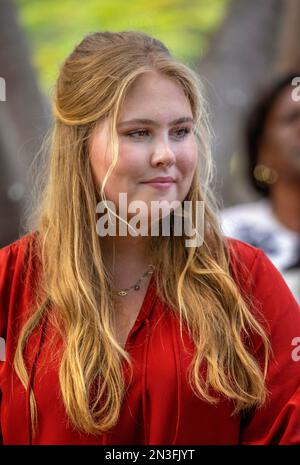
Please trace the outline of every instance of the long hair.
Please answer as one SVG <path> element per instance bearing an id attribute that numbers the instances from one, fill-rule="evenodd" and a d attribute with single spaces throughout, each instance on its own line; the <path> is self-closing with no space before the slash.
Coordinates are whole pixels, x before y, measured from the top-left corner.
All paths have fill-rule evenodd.
<path id="1" fill-rule="evenodd" d="M 86 36 L 63 63 L 55 88 L 53 107 L 55 118 L 54 127 L 50 135 L 49 154 L 45 168 L 47 178 L 30 222 L 38 232 L 39 254 L 43 270 L 39 284 L 40 305 L 35 308 L 21 330 L 14 361 L 14 367 L 24 387 L 28 387 L 28 375 L 25 365 L 23 352 L 30 334 L 41 325 L 43 317 L 47 314 L 51 319 L 63 341 L 59 372 L 60 389 L 67 414 L 73 425 L 81 431 L 93 434 L 101 434 L 114 426 L 118 420 L 125 389 L 122 366 L 125 361 L 132 368 L 130 356 L 119 344 L 113 329 L 114 302 L 111 291 L 111 277 L 102 260 L 101 239 L 96 232 L 95 221 L 96 204 L 103 197 L 105 184 L 118 158 L 118 141 L 116 122 L 127 91 L 136 78 L 147 72 L 155 71 L 171 78 L 183 89 L 190 103 L 195 121 L 195 133 L 198 151 L 198 165 L 186 200 L 192 201 L 194 228 L 196 201 L 205 201 L 204 243 L 198 247 L 185 247 L 186 236 L 155 237 L 152 246 L 155 269 L 154 278 L 158 294 L 179 319 L 181 331 L 184 325 L 195 344 L 195 353 L 189 371 L 189 381 L 194 394 L 208 402 L 214 403 L 218 400 L 209 392 L 210 388 L 234 402 L 234 412 L 262 404 L 266 397 L 265 379 L 269 350 L 269 342 L 263 326 L 250 310 L 249 302 L 242 295 L 230 272 L 227 244 L 221 232 L 216 215 L 217 203 L 211 191 L 214 167 L 210 150 L 210 129 L 201 82 L 196 72 L 174 58 L 160 41 L 141 32 L 124 31 L 119 33 L 99 32 Z M 93 182 L 88 154 L 90 137 L 97 123 L 110 116 L 109 136 L 113 149 L 113 161 L 99 192 Z M 264 368 L 259 364 L 246 348 L 245 340 L 250 334 L 255 333 L 262 339 L 265 350 Z M 37 407 L 31 390 L 30 406 L 33 434 L 37 426 Z M 206 367 L 206 379 L 201 378 L 199 370 L 203 363 Z"/>

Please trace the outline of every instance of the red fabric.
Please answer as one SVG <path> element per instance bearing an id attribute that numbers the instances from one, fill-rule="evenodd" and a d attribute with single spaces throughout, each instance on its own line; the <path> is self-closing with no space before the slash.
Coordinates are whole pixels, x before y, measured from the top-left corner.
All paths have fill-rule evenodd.
<path id="1" fill-rule="evenodd" d="M 0 390 L 2 443 L 11 444 L 192 444 L 300 444 L 300 361 L 292 358 L 293 339 L 300 336 L 300 309 L 281 276 L 262 251 L 236 239 L 228 239 L 232 253 L 231 266 L 234 278 L 238 283 L 242 292 L 250 292 L 256 302 L 254 311 L 259 310 L 265 318 L 273 349 L 273 354 L 267 376 L 268 400 L 264 407 L 244 415 L 232 415 L 233 403 L 222 397 L 216 407 L 196 397 L 190 389 L 186 375 L 188 366 L 192 358 L 193 344 L 184 331 L 184 347 L 181 341 L 179 322 L 157 298 L 152 278 L 140 312 L 127 340 L 126 348 L 132 356 L 134 372 L 132 383 L 127 391 L 118 423 L 109 433 L 99 436 L 87 435 L 76 431 L 68 421 L 60 394 L 57 369 L 58 363 L 47 349 L 47 341 L 54 331 L 47 319 L 39 329 L 30 337 L 26 355 L 26 360 L 38 408 L 39 431 L 37 437 L 32 441 L 29 431 L 29 397 L 12 368 L 12 362 L 18 334 L 26 315 L 37 276 L 38 263 L 33 254 L 34 234 L 29 234 L 0 250 L 0 337 L 6 338 L 6 360 L 0 363 Z M 262 345 L 257 337 L 251 345 L 254 356 L 262 363 Z M 22 275 L 22 261 L 29 263 L 30 256 L 34 259 Z"/>

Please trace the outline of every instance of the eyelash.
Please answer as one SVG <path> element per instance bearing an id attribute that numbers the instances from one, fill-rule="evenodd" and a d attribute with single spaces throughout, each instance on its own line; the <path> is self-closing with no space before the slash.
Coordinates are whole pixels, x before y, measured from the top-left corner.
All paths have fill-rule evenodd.
<path id="1" fill-rule="evenodd" d="M 142 130 L 134 131 L 127 134 L 125 135 L 129 137 L 130 137 L 134 135 L 134 134 L 138 134 L 148 132 L 150 131 L 145 129 Z M 184 130 L 184 134 L 183 137 L 179 137 L 182 139 L 188 135 L 191 131 L 189 128 L 181 128 L 175 131 L 176 132 Z"/>

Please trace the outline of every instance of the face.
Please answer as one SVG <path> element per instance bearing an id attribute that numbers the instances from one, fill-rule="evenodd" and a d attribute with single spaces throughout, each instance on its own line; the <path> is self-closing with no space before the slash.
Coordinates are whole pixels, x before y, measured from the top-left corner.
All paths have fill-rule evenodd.
<path id="1" fill-rule="evenodd" d="M 151 201 L 167 200 L 169 202 L 176 200 L 183 201 L 188 193 L 197 164 L 197 148 L 195 136 L 193 132 L 193 117 L 189 101 L 180 86 L 170 78 L 153 72 L 139 77 L 132 85 L 128 91 L 117 122 L 119 149 L 118 161 L 105 186 L 105 192 L 107 199 L 113 201 L 117 210 L 119 193 L 127 193 L 127 204 L 136 200 L 141 200 L 145 202 L 150 213 Z M 92 135 L 90 149 L 90 160 L 94 179 L 98 188 L 101 184 L 112 160 L 112 155 L 108 142 L 108 127 L 109 121 L 105 120 L 97 127 Z M 150 180 L 157 177 L 172 177 L 173 181 L 165 184 L 149 183 Z M 134 121 L 132 120 L 146 119 L 152 121 Z"/>
<path id="2" fill-rule="evenodd" d="M 280 180 L 288 182 L 296 181 L 300 184 L 300 101 L 297 102 L 292 99 L 292 92 L 293 88 L 287 87 L 278 98 L 268 117 L 264 133 L 259 161 L 269 167 L 275 169 L 278 174 Z"/>

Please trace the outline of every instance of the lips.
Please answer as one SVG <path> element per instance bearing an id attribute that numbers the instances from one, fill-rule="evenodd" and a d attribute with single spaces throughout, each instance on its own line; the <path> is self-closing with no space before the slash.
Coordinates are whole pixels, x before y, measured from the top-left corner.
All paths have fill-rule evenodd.
<path id="1" fill-rule="evenodd" d="M 174 178 L 170 177 L 157 177 L 150 180 L 143 182 L 145 184 L 149 186 L 149 188 L 150 188 L 161 191 L 167 191 L 172 187 L 175 182 Z"/>
<path id="2" fill-rule="evenodd" d="M 153 178 L 147 181 L 142 182 L 144 183 L 170 183 L 175 182 L 174 178 L 172 177 L 155 177 L 157 178 Z"/>

